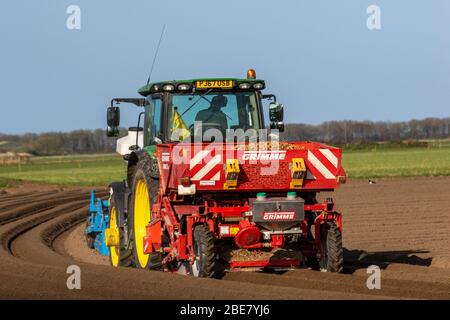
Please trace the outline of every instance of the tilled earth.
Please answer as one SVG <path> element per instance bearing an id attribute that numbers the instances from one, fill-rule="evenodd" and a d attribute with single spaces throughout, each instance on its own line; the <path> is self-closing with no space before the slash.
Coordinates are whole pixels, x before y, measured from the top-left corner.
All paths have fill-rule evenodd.
<path id="1" fill-rule="evenodd" d="M 0 299 L 228 299 L 402 299 L 407 298 L 430 299 L 450 299 L 450 177 L 434 178 L 380 179 L 373 184 L 360 180 L 351 180 L 333 195 L 344 217 L 345 274 L 331 274 L 303 269 L 290 270 L 282 273 L 238 272 L 227 273 L 222 280 L 200 279 L 154 271 L 109 267 L 107 259 L 86 247 L 83 235 L 84 224 L 89 200 L 89 189 L 30 185 L 0 194 Z M 76 264 L 81 268 L 81 290 L 67 290 L 67 266 Z M 366 267 L 377 264 L 381 269 L 381 290 L 369 290 L 366 285 L 368 276 Z M 99 190 L 99 195 L 107 195 L 106 190 Z"/>

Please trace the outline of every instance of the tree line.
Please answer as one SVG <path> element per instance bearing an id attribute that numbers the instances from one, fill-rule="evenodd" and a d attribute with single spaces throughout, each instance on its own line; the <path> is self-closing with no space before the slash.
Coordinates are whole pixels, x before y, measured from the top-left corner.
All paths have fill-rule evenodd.
<path id="1" fill-rule="evenodd" d="M 450 137 L 450 117 L 446 118 L 429 118 L 421 120 L 413 120 L 401 122 L 377 121 L 329 121 L 318 125 L 298 124 L 286 124 L 282 138 L 289 141 L 302 140 L 322 141 L 322 142 L 342 144 L 371 142 L 392 141 L 417 140 L 426 139 L 442 139 Z"/>
<path id="2" fill-rule="evenodd" d="M 450 137 L 450 117 L 448 118 L 429 118 L 421 120 L 412 120 L 403 122 L 369 121 L 329 121 L 318 125 L 304 124 L 286 124 L 284 133 L 282 133 L 281 139 L 291 141 L 302 141 L 307 140 L 338 144 L 345 144 L 390 141 L 397 141 L 431 139 L 442 139 Z M 0 134 L 0 153 L 9 151 L 18 152 L 25 152 L 37 155 L 81 154 L 98 153 L 110 153 L 115 151 L 116 139 L 107 137 L 104 128 L 94 130 L 79 130 L 68 132 L 29 133 L 18 135 Z M 121 136 L 126 135 L 126 128 L 121 128 Z"/>
<path id="3" fill-rule="evenodd" d="M 104 129 L 97 129 L 95 130 L 77 130 L 69 132 L 49 132 L 37 134 L 35 133 L 29 133 L 18 135 L 12 135 L 0 134 L 0 152 L 5 152 L 9 151 L 18 152 L 26 152 L 35 155 L 50 155 L 73 154 L 108 153 L 115 152 L 116 139 L 108 138 Z M 126 130 L 121 130 L 124 134 Z"/>

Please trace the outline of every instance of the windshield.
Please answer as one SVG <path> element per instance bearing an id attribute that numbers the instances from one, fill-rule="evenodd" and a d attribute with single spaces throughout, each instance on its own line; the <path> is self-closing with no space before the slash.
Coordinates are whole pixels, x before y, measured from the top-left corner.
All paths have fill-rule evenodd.
<path id="1" fill-rule="evenodd" d="M 258 114 L 257 98 L 255 92 L 238 92 L 230 93 L 216 92 L 210 91 L 191 94 L 175 94 L 171 95 L 169 107 L 169 115 L 170 130 L 169 135 L 172 139 L 180 141 L 187 138 L 192 134 L 194 126 L 194 122 L 201 122 L 203 127 L 214 128 L 219 130 L 224 133 L 229 129 L 260 129 L 261 126 Z"/>

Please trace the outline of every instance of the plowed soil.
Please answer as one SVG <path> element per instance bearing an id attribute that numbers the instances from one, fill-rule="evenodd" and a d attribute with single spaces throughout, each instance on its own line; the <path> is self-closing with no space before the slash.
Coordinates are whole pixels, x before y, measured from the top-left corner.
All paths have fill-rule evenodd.
<path id="1" fill-rule="evenodd" d="M 47 186 L 29 186 L 7 191 L 0 196 L 0 298 L 5 299 L 241 299 L 401 299 L 407 298 L 428 299 L 450 299 L 450 177 L 440 178 L 380 179 L 374 184 L 359 180 L 350 181 L 332 195 L 344 217 L 344 227 L 345 267 L 344 274 L 332 274 L 303 269 L 298 269 L 277 273 L 247 272 L 229 272 L 220 280 L 195 278 L 153 271 L 110 267 L 106 258 L 87 248 L 83 235 L 85 218 L 88 214 L 89 190 L 85 188 L 66 188 Z M 66 272 L 69 265 L 78 265 L 81 270 L 81 290 L 68 290 L 66 283 L 68 276 Z M 369 290 L 366 285 L 368 275 L 366 269 L 370 265 L 378 265 L 381 269 L 381 290 Z M 101 190 L 98 194 L 107 196 L 106 190 Z M 331 196 L 322 193 L 321 197 Z"/>

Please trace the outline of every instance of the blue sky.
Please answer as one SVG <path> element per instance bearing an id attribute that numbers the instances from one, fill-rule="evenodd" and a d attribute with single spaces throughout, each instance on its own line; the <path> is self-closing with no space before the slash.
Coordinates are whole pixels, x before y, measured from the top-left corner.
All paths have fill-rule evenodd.
<path id="1" fill-rule="evenodd" d="M 145 83 L 162 26 L 167 26 L 153 75 L 154 80 L 206 77 L 244 77 L 247 68 L 252 67 L 267 83 L 267 93 L 275 93 L 279 101 L 285 103 L 287 123 L 298 122 L 315 124 L 330 120 L 386 120 L 397 121 L 417 118 L 450 116 L 450 2 L 446 0 L 415 0 L 267 1 L 256 0 L 198 1 L 175 1 L 39 0 L 3 0 L 0 4 L 2 15 L 0 22 L 0 92 L 1 96 L 0 133 L 14 133 L 55 131 L 104 127 L 106 107 L 112 97 L 134 97 L 138 88 Z M 81 7 L 81 30 L 67 30 L 66 25 L 66 9 L 71 3 Z M 371 31 L 366 28 L 367 6 L 375 4 L 381 8 L 381 30 Z M 123 125 L 134 125 L 136 110 L 123 108 Z"/>

